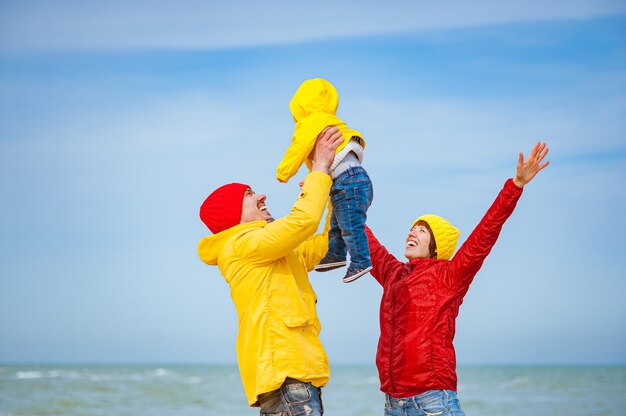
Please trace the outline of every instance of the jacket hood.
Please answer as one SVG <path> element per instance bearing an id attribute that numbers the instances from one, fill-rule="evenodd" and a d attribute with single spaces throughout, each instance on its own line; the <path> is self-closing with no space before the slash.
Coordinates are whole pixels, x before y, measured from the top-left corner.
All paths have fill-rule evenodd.
<path id="1" fill-rule="evenodd" d="M 364 148 L 365 142 L 360 132 L 350 129 L 336 114 L 338 103 L 338 94 L 334 86 L 324 79 L 314 78 L 303 82 L 290 101 L 289 107 L 295 122 L 295 129 L 291 143 L 276 170 L 276 178 L 281 182 L 285 183 L 296 174 L 303 163 L 311 170 L 311 161 L 308 157 L 315 145 L 318 135 L 328 126 L 336 126 L 342 134 L 344 139 L 343 143 L 337 148 L 335 153 L 339 154 L 355 136 L 360 138 L 359 144 Z M 338 163 L 348 151 L 337 159 Z"/>
<path id="2" fill-rule="evenodd" d="M 292 98 L 289 107 L 295 122 L 297 122 L 311 114 L 316 113 L 323 113 L 335 115 L 338 107 L 338 94 L 334 86 L 329 82 L 320 78 L 317 78 L 305 81 L 300 86 Z"/>
<path id="3" fill-rule="evenodd" d="M 223 250 L 223 249 L 227 242 L 236 236 L 240 235 L 252 229 L 263 228 L 267 223 L 262 220 L 259 220 L 237 225 L 213 235 L 207 236 L 201 239 L 198 245 L 198 255 L 203 262 L 209 265 L 218 265 L 218 259 Z"/>

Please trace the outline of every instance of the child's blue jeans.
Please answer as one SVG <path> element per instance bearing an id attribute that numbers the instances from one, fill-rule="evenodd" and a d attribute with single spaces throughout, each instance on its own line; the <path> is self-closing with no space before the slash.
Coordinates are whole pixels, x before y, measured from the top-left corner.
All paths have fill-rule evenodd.
<path id="1" fill-rule="evenodd" d="M 366 268 L 371 266 L 368 243 L 365 231 L 366 212 L 373 200 L 373 189 L 371 181 L 366 171 L 360 165 L 348 169 L 337 177 L 333 182 L 330 193 L 332 208 L 329 235 L 329 249 L 326 258 L 337 261 L 345 261 L 347 252 L 350 252 L 350 268 Z"/>

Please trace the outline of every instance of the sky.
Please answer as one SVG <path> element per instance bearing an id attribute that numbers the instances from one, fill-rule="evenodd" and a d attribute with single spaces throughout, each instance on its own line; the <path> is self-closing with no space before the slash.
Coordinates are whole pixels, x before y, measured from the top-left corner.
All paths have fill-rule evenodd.
<path id="1" fill-rule="evenodd" d="M 626 257 L 623 252 L 626 223 L 626 3 L 617 1 L 477 2 L 398 1 L 290 2 L 157 2 L 0 1 L 0 363 L 234 363 L 237 321 L 228 286 L 217 269 L 200 262 L 195 247 L 209 232 L 197 217 L 200 204 L 214 188 L 232 181 L 248 183 L 265 196 L 274 217 L 286 216 L 299 193 L 297 182 L 306 176 L 305 167 L 287 184 L 279 184 L 273 175 L 294 130 L 287 102 L 303 80 L 322 76 L 334 84 L 340 95 L 338 115 L 367 140 L 364 164 L 374 183 L 374 201 L 367 222 L 385 246 L 400 259 L 412 219 L 424 213 L 440 214 L 458 227 L 464 242 L 508 178 L 514 175 L 519 150 L 527 154 L 537 140 L 548 142 L 550 166 L 531 181 L 465 298 L 458 317 L 455 344 L 459 364 L 626 364 Z M 375 362 L 381 289 L 370 275 L 343 285 L 341 271 L 309 274 L 316 294 L 324 344 L 332 364 Z"/>

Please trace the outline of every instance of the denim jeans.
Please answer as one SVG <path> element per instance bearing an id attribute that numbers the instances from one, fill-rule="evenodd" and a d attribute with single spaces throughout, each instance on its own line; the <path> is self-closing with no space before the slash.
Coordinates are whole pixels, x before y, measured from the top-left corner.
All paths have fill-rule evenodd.
<path id="1" fill-rule="evenodd" d="M 260 407 L 260 416 L 323 416 L 323 408 L 321 396 L 321 389 L 314 386 L 310 383 L 305 383 L 291 378 L 287 378 L 281 387 L 275 391 L 263 394 L 259 397 Z"/>
<path id="2" fill-rule="evenodd" d="M 366 268 L 371 266 L 367 237 L 365 232 L 366 212 L 373 200 L 373 189 L 371 181 L 366 171 L 360 166 L 354 166 L 340 174 L 333 182 L 330 193 L 331 202 L 333 208 L 331 216 L 329 235 L 329 247 L 327 258 L 337 261 L 345 261 L 347 252 L 350 252 L 350 267 L 357 268 Z"/>
<path id="3" fill-rule="evenodd" d="M 433 390 L 408 398 L 401 398 L 399 399 L 386 395 L 385 416 L 465 416 L 455 392 L 448 390 Z"/>

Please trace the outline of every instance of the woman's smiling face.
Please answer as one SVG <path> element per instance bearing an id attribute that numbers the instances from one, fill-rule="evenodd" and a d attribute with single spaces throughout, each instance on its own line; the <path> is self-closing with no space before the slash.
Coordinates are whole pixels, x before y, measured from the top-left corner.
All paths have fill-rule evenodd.
<path id="1" fill-rule="evenodd" d="M 407 259 L 426 258 L 430 258 L 430 251 L 429 247 L 432 237 L 430 232 L 426 226 L 418 224 L 416 224 L 410 231 L 406 239 L 405 251 L 404 254 Z"/>

